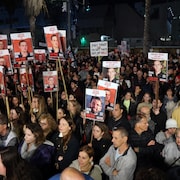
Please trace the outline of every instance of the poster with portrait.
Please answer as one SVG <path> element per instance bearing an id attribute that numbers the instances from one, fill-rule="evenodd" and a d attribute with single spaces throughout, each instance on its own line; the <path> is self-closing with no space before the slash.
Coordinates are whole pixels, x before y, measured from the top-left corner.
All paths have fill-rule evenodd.
<path id="1" fill-rule="evenodd" d="M 66 35 L 66 30 L 59 30 L 60 37 L 60 41 L 62 46 L 62 51 L 65 53 L 67 49 L 67 45 L 66 40 L 67 42 Z"/>
<path id="2" fill-rule="evenodd" d="M 35 61 L 36 65 L 40 65 L 44 62 L 46 61 L 46 53 L 45 49 L 34 49 L 34 53 Z"/>
<path id="3" fill-rule="evenodd" d="M 0 50 L 7 49 L 8 49 L 8 39 L 6 34 L 0 34 Z"/>
<path id="4" fill-rule="evenodd" d="M 154 81 L 158 80 L 163 82 L 167 82 L 168 80 L 168 53 L 161 53 L 153 52 L 149 52 L 148 55 L 148 63 L 150 68 L 149 69 L 148 73 L 149 79 L 150 81 Z"/>
<path id="5" fill-rule="evenodd" d="M 129 57 L 130 48 L 130 44 L 129 46 L 128 41 L 123 40 L 123 42 L 122 40 L 120 45 L 118 45 L 119 52 L 120 51 L 122 56 L 125 55 Z"/>
<path id="6" fill-rule="evenodd" d="M 54 92 L 58 91 L 58 76 L 57 71 L 43 71 L 43 78 L 44 88 L 44 92 Z"/>
<path id="7" fill-rule="evenodd" d="M 34 80 L 32 70 L 30 67 L 28 71 L 28 76 L 29 86 L 30 86 L 32 91 L 34 92 L 35 88 L 34 90 Z"/>
<path id="8" fill-rule="evenodd" d="M 0 93 L 1 95 L 5 95 L 6 93 L 5 82 L 5 80 L 4 77 L 5 79 L 4 74 L 5 74 L 4 71 L 4 66 L 0 66 Z"/>
<path id="9" fill-rule="evenodd" d="M 60 36 L 59 32 L 57 28 L 57 26 L 46 26 L 48 27 L 44 27 L 44 32 L 47 46 L 49 54 L 49 58 L 53 60 L 59 59 L 57 58 L 59 57 L 60 59 L 63 54 L 62 53 L 62 46 L 60 40 Z"/>
<path id="10" fill-rule="evenodd" d="M 120 70 L 121 62 L 119 61 L 103 61 L 102 66 L 102 68 L 103 80 L 112 82 L 117 83 L 119 84 L 119 80 Z"/>
<path id="11" fill-rule="evenodd" d="M 13 79 L 13 83 L 16 85 L 20 84 L 19 83 L 18 70 L 19 69 L 14 69 Z"/>
<path id="12" fill-rule="evenodd" d="M 26 68 L 21 68 L 20 67 L 19 72 L 20 83 L 22 91 L 27 91 L 28 85 L 28 74 Z"/>
<path id="13" fill-rule="evenodd" d="M 24 66 L 29 62 L 27 61 L 32 61 L 34 60 L 34 56 L 32 40 L 31 34 L 30 32 L 27 32 L 23 33 L 14 33 L 10 34 L 11 39 L 13 47 L 14 57 L 14 67 L 18 67 L 17 68 L 22 66 L 26 67 Z"/>
<path id="14" fill-rule="evenodd" d="M 105 109 L 112 111 L 114 108 L 114 106 L 116 102 L 117 93 L 118 85 L 117 83 L 109 82 L 110 81 L 99 80 L 97 85 L 97 89 L 102 90 L 104 90 L 106 95 L 105 100 Z"/>
<path id="15" fill-rule="evenodd" d="M 106 95 L 104 90 L 92 89 L 86 88 L 85 99 L 85 106 L 86 118 L 89 119 L 95 120 L 98 121 L 104 121 L 105 105 L 105 97 Z"/>
<path id="16" fill-rule="evenodd" d="M 13 70 L 11 61 L 9 51 L 8 49 L 3 49 L 5 50 L 0 50 L 0 66 L 4 66 L 5 68 L 5 70 L 8 75 L 12 75 L 13 74 Z"/>

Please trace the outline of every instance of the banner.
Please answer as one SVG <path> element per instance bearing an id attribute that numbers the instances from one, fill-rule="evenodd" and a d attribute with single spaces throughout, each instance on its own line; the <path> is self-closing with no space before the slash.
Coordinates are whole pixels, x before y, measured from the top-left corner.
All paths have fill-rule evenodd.
<path id="1" fill-rule="evenodd" d="M 108 42 L 106 41 L 101 41 L 97 42 L 90 42 L 90 53 L 91 57 L 106 56 L 108 56 Z"/>

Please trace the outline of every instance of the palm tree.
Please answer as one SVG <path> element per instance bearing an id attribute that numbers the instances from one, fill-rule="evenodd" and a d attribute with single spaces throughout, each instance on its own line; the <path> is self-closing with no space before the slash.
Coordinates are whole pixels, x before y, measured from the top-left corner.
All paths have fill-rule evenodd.
<path id="1" fill-rule="evenodd" d="M 151 0 L 145 0 L 145 12 L 144 27 L 144 35 L 143 48 L 143 52 L 146 57 L 148 52 L 149 51 L 150 45 L 150 14 Z"/>
<path id="2" fill-rule="evenodd" d="M 26 14 L 29 18 L 30 31 L 32 35 L 33 44 L 35 44 L 35 29 L 36 17 L 40 14 L 41 10 L 44 10 L 44 12 L 47 12 L 47 8 L 45 0 L 23 0 L 23 3 L 25 8 Z"/>

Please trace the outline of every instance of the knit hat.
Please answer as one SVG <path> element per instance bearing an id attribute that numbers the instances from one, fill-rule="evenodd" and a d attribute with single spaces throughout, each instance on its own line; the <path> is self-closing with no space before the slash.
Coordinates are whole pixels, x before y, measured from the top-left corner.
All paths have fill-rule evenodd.
<path id="1" fill-rule="evenodd" d="M 177 128 L 177 121 L 174 119 L 171 118 L 167 120 L 166 123 L 166 129 L 173 128 Z"/>

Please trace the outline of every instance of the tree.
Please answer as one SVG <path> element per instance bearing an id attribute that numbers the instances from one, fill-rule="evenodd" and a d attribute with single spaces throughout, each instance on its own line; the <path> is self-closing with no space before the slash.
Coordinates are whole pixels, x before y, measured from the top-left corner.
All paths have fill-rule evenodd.
<path id="1" fill-rule="evenodd" d="M 3 0 L 2 3 L 6 8 L 9 14 L 10 18 L 9 17 L 10 28 L 12 28 L 13 19 L 12 18 L 13 14 L 15 10 L 19 5 L 21 2 L 21 0 L 12 0 L 14 1 L 10 0 Z"/>
<path id="2" fill-rule="evenodd" d="M 145 56 L 147 56 L 150 46 L 150 14 L 151 0 L 145 0 L 145 10 L 144 25 L 144 35 L 143 48 L 143 52 Z"/>
<path id="3" fill-rule="evenodd" d="M 25 9 L 26 13 L 29 18 L 30 31 L 32 35 L 33 44 L 35 44 L 35 25 L 37 16 L 40 14 L 41 10 L 44 10 L 44 12 L 47 12 L 47 8 L 45 0 L 23 0 L 23 2 Z"/>

